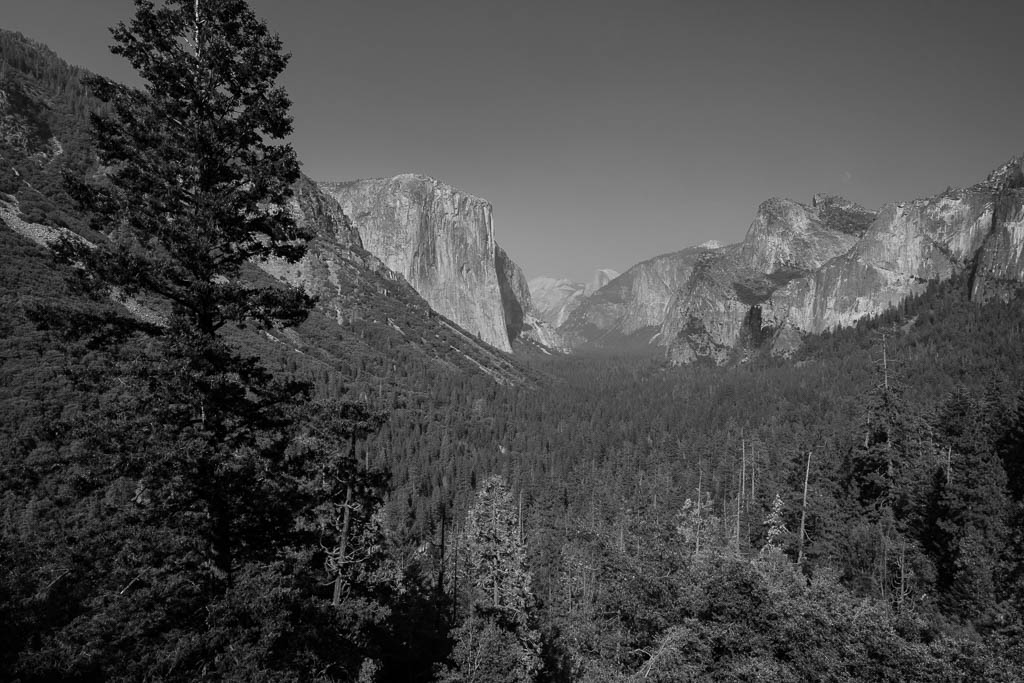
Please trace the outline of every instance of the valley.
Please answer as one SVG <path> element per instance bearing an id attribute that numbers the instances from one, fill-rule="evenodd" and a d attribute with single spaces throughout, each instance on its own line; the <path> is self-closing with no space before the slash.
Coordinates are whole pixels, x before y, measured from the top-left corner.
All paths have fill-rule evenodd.
<path id="1" fill-rule="evenodd" d="M 740 243 L 683 245 L 618 272 L 596 265 L 592 282 L 526 274 L 506 249 L 490 203 L 433 177 L 413 173 L 342 182 L 306 177 L 290 157 L 266 150 L 225 160 L 176 135 L 176 98 L 105 83 L 21 34 L 0 30 L 0 677 L 7 680 L 667 681 L 690 680 L 1024 680 L 1024 297 L 1024 157 L 1014 157 L 971 186 L 870 209 L 835 195 L 764 200 Z M 275 42 L 247 23 L 242 39 L 274 69 Z M 228 51 L 214 52 L 209 73 L 256 79 Z M 118 140 L 167 134 L 168 162 Z M 145 13 L 139 34 L 177 27 Z M 118 121 L 104 139 L 88 113 Z M 258 147 L 280 130 L 271 125 L 244 141 Z M 212 4 L 248 18 L 246 2 Z M 192 112 L 193 132 L 207 134 L 205 119 Z"/>

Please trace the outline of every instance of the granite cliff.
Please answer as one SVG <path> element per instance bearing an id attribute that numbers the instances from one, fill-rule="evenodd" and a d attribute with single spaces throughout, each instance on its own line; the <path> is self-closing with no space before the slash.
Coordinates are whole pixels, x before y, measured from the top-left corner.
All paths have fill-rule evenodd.
<path id="1" fill-rule="evenodd" d="M 533 278 L 529 284 L 535 315 L 556 328 L 562 325 L 571 313 L 583 300 L 619 276 L 618 272 L 611 269 L 598 269 L 589 283 L 576 282 L 566 279 L 558 279 L 544 276 Z"/>
<path id="2" fill-rule="evenodd" d="M 358 346 L 368 337 L 389 339 L 384 344 L 393 354 L 419 358 L 417 362 L 438 364 L 450 371 L 482 372 L 501 384 L 523 382 L 524 375 L 509 358 L 433 309 L 401 275 L 390 268 L 379 258 L 365 249 L 361 237 L 340 205 L 308 178 L 302 177 L 294 186 L 294 195 L 288 206 L 298 223 L 313 233 L 305 258 L 293 264 L 277 259 L 256 264 L 261 271 L 281 281 L 301 286 L 317 298 L 316 313 L 328 320 L 322 340 L 312 341 L 305 353 L 323 354 L 322 346 L 355 345 L 357 355 L 367 353 Z"/>
<path id="3" fill-rule="evenodd" d="M 495 251 L 495 268 L 497 273 L 508 337 L 514 348 L 520 343 L 535 346 L 546 352 L 555 351 L 564 352 L 569 350 L 564 340 L 554 327 L 537 315 L 528 282 L 521 269 L 499 245 Z"/>
<path id="4" fill-rule="evenodd" d="M 766 317 L 766 310 L 773 312 L 769 302 L 776 291 L 786 289 L 855 247 L 875 217 L 873 212 L 838 197 L 817 195 L 810 206 L 786 199 L 773 198 L 760 205 L 742 243 L 718 249 L 703 256 L 667 306 L 658 341 L 668 346 L 671 358 L 679 362 L 688 362 L 703 357 L 722 363 L 737 347 L 759 347 L 768 341 L 780 352 L 791 350 L 795 341 L 791 328 Z"/>
<path id="5" fill-rule="evenodd" d="M 802 335 L 850 325 L 864 317 L 878 314 L 926 288 L 928 282 L 968 273 L 973 298 L 1008 297 L 1024 283 L 1024 171 L 1019 157 L 995 170 L 985 181 L 963 189 L 950 189 L 934 197 L 887 205 L 875 212 L 840 197 L 818 194 L 809 205 L 777 197 L 761 203 L 742 243 L 726 246 L 708 244 L 645 260 L 589 296 L 579 297 L 557 330 L 576 348 L 651 345 L 665 347 L 671 360 L 685 363 L 704 358 L 718 363 L 758 349 L 786 355 L 799 346 Z M 562 282 L 541 283 L 550 290 L 569 289 Z"/>
<path id="6" fill-rule="evenodd" d="M 688 362 L 702 357 L 721 362 L 735 353 L 764 347 L 783 355 L 798 347 L 801 335 L 851 325 L 863 317 L 877 314 L 924 290 L 930 280 L 943 280 L 964 272 L 971 274 L 973 297 L 1005 296 L 1019 286 L 1024 275 L 1022 257 L 1024 230 L 1024 178 L 1018 158 L 992 173 L 986 181 L 964 189 L 950 189 L 937 196 L 884 206 L 877 214 L 837 197 L 817 197 L 810 207 L 779 199 L 763 203 L 742 244 L 724 249 L 701 263 L 670 305 L 659 338 L 675 361 Z"/>
<path id="7" fill-rule="evenodd" d="M 530 312 L 529 290 L 521 271 L 495 242 L 491 205 L 486 200 L 470 195 L 442 182 L 422 175 L 405 174 L 394 177 L 337 183 L 320 183 L 320 188 L 333 198 L 351 219 L 366 249 L 393 271 L 402 275 L 433 308 L 485 342 L 503 351 L 511 351 L 511 342 L 533 327 L 528 320 Z"/>
<path id="8" fill-rule="evenodd" d="M 590 295 L 580 299 L 558 330 L 573 348 L 642 348 L 649 344 L 657 342 L 667 307 L 678 289 L 684 285 L 701 256 L 715 251 L 715 247 L 699 246 L 658 256 L 635 265 Z"/>

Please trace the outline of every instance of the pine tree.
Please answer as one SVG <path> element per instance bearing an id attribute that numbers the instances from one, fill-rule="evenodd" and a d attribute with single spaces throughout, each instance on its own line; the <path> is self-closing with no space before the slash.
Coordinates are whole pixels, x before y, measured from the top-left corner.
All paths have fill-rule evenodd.
<path id="1" fill-rule="evenodd" d="M 1012 508 L 1008 492 L 1006 473 L 993 447 L 995 439 L 990 429 L 986 405 L 960 389 L 951 394 L 934 417 L 935 448 L 940 465 L 935 472 L 922 537 L 936 568 L 936 588 L 940 591 L 941 601 L 948 610 L 963 617 L 974 618 L 983 614 L 995 604 L 999 560 L 1009 537 L 1008 521 Z"/>
<path id="2" fill-rule="evenodd" d="M 386 483 L 386 475 L 358 461 L 356 445 L 378 430 L 385 417 L 360 403 L 335 400 L 314 406 L 306 421 L 306 431 L 301 441 L 304 458 L 312 470 L 306 478 L 314 505 L 303 523 L 316 534 L 318 544 L 326 550 L 325 568 L 333 577 L 332 605 L 338 606 L 344 594 L 352 589 L 354 576 L 372 574 L 380 562 L 382 538 L 373 518 L 382 504 Z"/>
<path id="3" fill-rule="evenodd" d="M 526 565 L 526 548 L 520 536 L 519 518 L 515 502 L 502 477 L 495 475 L 482 482 L 475 502 L 467 514 L 465 537 L 466 569 L 473 590 L 472 603 L 483 611 L 501 616 L 504 621 L 515 623 L 522 621 L 531 607 L 533 598 L 530 587 L 530 575 Z"/>
<path id="4" fill-rule="evenodd" d="M 884 599 L 890 599 L 899 607 L 908 591 L 907 579 L 914 574 L 909 568 L 919 561 L 919 549 L 908 536 L 924 487 L 922 463 L 925 450 L 924 439 L 926 430 L 904 398 L 903 388 L 882 334 L 880 358 L 877 365 L 877 383 L 868 397 L 862 439 L 853 451 L 850 472 L 851 493 L 860 507 L 850 524 L 847 536 L 848 566 L 857 568 L 851 578 L 858 587 L 865 588 L 869 585 Z"/>
<path id="5" fill-rule="evenodd" d="M 113 105 L 113 115 L 92 117 L 102 163 L 111 169 L 104 185 L 77 185 L 78 194 L 93 211 L 93 223 L 107 228 L 112 240 L 95 249 L 65 244 L 65 250 L 84 265 L 84 275 L 100 285 L 118 287 L 124 294 L 153 293 L 170 304 L 166 327 L 157 334 L 162 366 L 156 374 L 154 391 L 168 392 L 160 409 L 163 424 L 176 431 L 174 452 L 152 460 L 142 480 L 152 488 L 183 483 L 208 511 L 210 545 L 216 573 L 229 583 L 246 530 L 236 528 L 255 497 L 248 478 L 259 478 L 280 461 L 290 418 L 281 409 L 304 396 L 303 387 L 278 383 L 254 358 L 237 353 L 222 334 L 226 324 L 294 325 L 305 318 L 312 302 L 300 290 L 251 286 L 242 279 L 243 266 L 253 260 L 273 256 L 294 260 L 304 253 L 303 237 L 284 205 L 299 174 L 294 153 L 288 145 L 269 144 L 290 132 L 287 97 L 275 81 L 287 62 L 278 40 L 241 0 L 172 0 L 159 9 L 147 0 L 136 0 L 136 18 L 113 29 L 114 53 L 127 58 L 147 84 L 141 92 L 96 77 L 90 83 L 99 97 Z"/>
<path id="6" fill-rule="evenodd" d="M 533 624 L 534 601 L 517 506 L 502 477 L 494 475 L 481 482 L 476 500 L 467 515 L 464 537 L 465 566 L 471 610 L 470 615 L 455 633 L 456 645 L 453 653 L 454 667 L 445 673 L 444 680 L 453 681 L 483 680 L 472 674 L 481 659 L 492 663 L 507 656 L 508 642 L 516 643 L 516 667 L 505 680 L 530 681 L 540 668 L 539 635 Z M 483 639 L 477 636 L 482 632 L 489 635 Z"/>
<path id="7" fill-rule="evenodd" d="M 766 529 L 766 542 L 761 551 L 762 554 L 776 554 L 782 552 L 785 539 L 791 534 L 785 524 L 783 513 L 784 513 L 784 504 L 779 494 L 776 494 L 770 511 L 764 522 Z"/>
<path id="8" fill-rule="evenodd" d="M 91 567 L 73 569 L 85 586 L 78 613 L 44 650 L 46 665 L 71 677 L 199 679 L 212 676 L 255 679 L 359 665 L 361 650 L 338 642 L 341 627 L 321 586 L 314 547 L 295 522 L 318 504 L 316 487 L 308 483 L 309 457 L 293 450 L 309 392 L 306 384 L 278 380 L 254 357 L 239 352 L 231 342 L 237 328 L 297 325 L 313 304 L 301 290 L 254 286 L 243 278 L 250 261 L 274 257 L 295 260 L 304 254 L 304 236 L 285 207 L 299 170 L 293 150 L 279 141 L 290 132 L 289 101 L 275 81 L 288 62 L 280 43 L 242 0 L 170 0 L 158 7 L 150 0 L 136 0 L 135 18 L 114 28 L 114 53 L 127 58 L 146 84 L 139 91 L 96 77 L 88 85 L 110 108 L 109 115 L 92 117 L 104 178 L 94 184 L 68 177 L 68 184 L 107 239 L 92 247 L 65 241 L 57 252 L 77 266 L 77 284 L 86 290 L 144 297 L 163 319 L 158 323 L 106 318 L 87 344 L 109 350 L 125 339 L 134 341 L 133 354 L 114 368 L 125 388 L 122 406 L 107 406 L 81 433 L 68 465 L 90 468 L 92 495 L 110 511 L 91 519 L 85 533 L 108 539 L 108 547 L 92 546 Z"/>
<path id="9" fill-rule="evenodd" d="M 890 356 L 882 338 L 882 358 L 879 365 L 878 382 L 869 396 L 869 403 L 863 426 L 864 433 L 862 442 L 854 452 L 852 478 L 856 495 L 867 513 L 877 519 L 891 516 L 898 497 L 898 486 L 901 470 L 907 465 L 912 436 L 909 423 L 908 409 L 903 398 L 903 386 L 895 378 Z"/>

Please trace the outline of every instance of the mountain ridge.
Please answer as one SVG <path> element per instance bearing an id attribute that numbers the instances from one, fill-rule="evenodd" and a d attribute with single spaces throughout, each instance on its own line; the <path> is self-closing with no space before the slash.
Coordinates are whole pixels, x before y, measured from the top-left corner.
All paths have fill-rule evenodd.
<path id="1" fill-rule="evenodd" d="M 335 200 L 319 190 L 313 181 L 303 175 L 293 186 L 293 196 L 286 208 L 313 233 L 306 258 L 296 264 L 265 262 L 246 269 L 246 278 L 271 277 L 303 285 L 319 297 L 314 326 L 281 332 L 285 338 L 340 367 L 350 363 L 324 349 L 337 346 L 346 348 L 363 366 L 392 367 L 386 357 L 406 357 L 453 372 L 485 375 L 502 384 L 525 381 L 528 374 L 514 359 L 491 348 L 447 318 L 436 313 L 405 280 L 364 248 L 362 238 Z M 0 225 L 42 246 L 63 234 L 75 234 L 91 242 L 106 238 L 93 228 L 66 192 L 63 173 L 98 179 L 102 175 L 88 131 L 87 114 L 104 108 L 81 82 L 88 72 L 63 62 L 54 51 L 17 33 L 0 30 L 0 146 L 0 219 L 7 217 Z M 122 300 L 133 315 L 150 315 L 144 308 Z M 315 327 L 317 341 L 300 341 Z"/>
<path id="2" fill-rule="evenodd" d="M 1010 296 L 1024 278 L 1024 176 L 1022 157 L 1013 157 L 974 185 L 907 202 L 893 202 L 873 211 L 837 195 L 815 194 L 810 204 L 774 197 L 760 204 L 742 242 L 725 246 L 705 244 L 659 255 L 635 264 L 616 281 L 582 299 L 558 329 L 575 349 L 645 344 L 662 347 L 670 361 L 683 364 L 704 358 L 719 363 L 755 350 L 787 355 L 800 346 L 800 337 L 854 324 L 864 317 L 877 314 L 922 291 L 928 281 L 945 279 L 966 271 L 973 271 L 972 297 Z"/>

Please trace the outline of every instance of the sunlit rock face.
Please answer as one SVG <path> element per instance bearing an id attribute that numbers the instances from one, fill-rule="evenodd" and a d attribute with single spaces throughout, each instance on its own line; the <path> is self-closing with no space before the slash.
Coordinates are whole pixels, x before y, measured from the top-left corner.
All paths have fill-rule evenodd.
<path id="1" fill-rule="evenodd" d="M 364 247 L 392 270 L 402 275 L 434 309 L 490 345 L 505 351 L 511 351 L 509 329 L 521 324 L 521 313 L 506 313 L 497 265 L 491 203 L 426 176 L 407 174 L 391 178 L 364 180 L 342 183 L 321 183 L 320 187 L 337 200 L 358 231 Z M 510 289 L 506 292 L 505 303 L 509 302 Z M 525 312 L 522 300 L 517 306 Z"/>
<path id="2" fill-rule="evenodd" d="M 584 296 L 588 296 L 594 293 L 618 277 L 621 274 L 612 269 L 598 269 L 594 274 L 590 282 L 585 285 L 583 291 Z"/>
<path id="3" fill-rule="evenodd" d="M 770 200 L 761 205 L 744 242 L 703 258 L 670 304 L 658 341 L 667 345 L 669 357 L 678 362 L 690 362 L 704 357 L 718 363 L 749 348 L 766 346 L 774 353 L 787 354 L 799 346 L 799 336 L 851 325 L 864 317 L 879 314 L 926 288 L 928 281 L 947 279 L 961 272 L 973 273 L 972 297 L 1007 296 L 1018 289 L 1024 277 L 1024 177 L 1020 159 L 1015 159 L 991 174 L 987 180 L 967 189 L 949 190 L 935 197 L 887 205 L 876 215 L 843 199 L 818 195 L 810 207 L 786 200 Z"/>
<path id="4" fill-rule="evenodd" d="M 995 187 L 993 206 L 993 229 L 984 243 L 978 258 L 972 289 L 972 296 L 982 301 L 997 297 L 1004 299 L 1019 291 L 1024 280 L 1024 157 L 1001 167 L 990 176 L 987 182 Z"/>
<path id="5" fill-rule="evenodd" d="M 287 206 L 299 227 L 311 235 L 306 255 L 294 264 L 281 259 L 269 259 L 258 264 L 259 268 L 276 278 L 293 285 L 299 286 L 316 298 L 319 309 L 341 325 L 351 313 L 351 296 L 358 287 L 356 281 L 372 274 L 407 288 L 400 276 L 364 249 L 358 232 L 337 202 L 319 189 L 316 183 L 303 176 L 293 187 L 293 196 Z"/>
<path id="6" fill-rule="evenodd" d="M 543 276 L 534 278 L 528 282 L 532 300 L 534 314 L 554 328 L 561 326 L 584 298 L 593 294 L 619 276 L 618 272 L 611 269 L 598 269 L 589 283 L 575 282 L 565 279 L 559 279 Z"/>
<path id="7" fill-rule="evenodd" d="M 529 287 L 534 308 L 537 315 L 551 325 L 557 327 L 564 323 L 570 313 L 578 305 L 586 287 L 584 283 L 575 282 L 564 278 L 558 279 L 550 277 L 540 276 L 529 280 Z"/>
<path id="8" fill-rule="evenodd" d="M 701 258 L 687 280 L 675 293 L 666 310 L 659 340 L 667 345 L 670 358 L 678 362 L 691 362 L 701 357 L 723 363 L 737 346 L 759 347 L 769 342 L 782 354 L 794 349 L 791 330 L 776 344 L 772 333 L 795 326 L 788 315 L 779 316 L 772 298 L 778 290 L 791 291 L 794 298 L 801 293 L 800 280 L 851 249 L 874 216 L 872 212 L 838 197 L 818 195 L 810 206 L 785 199 L 771 199 L 761 204 L 742 243 L 710 251 Z"/>
<path id="9" fill-rule="evenodd" d="M 687 281 L 695 263 L 701 255 L 716 251 L 712 248 L 701 246 L 655 257 L 634 266 L 582 300 L 557 330 L 575 348 L 593 347 L 604 348 L 645 345 L 653 342 L 665 318 L 666 308 L 679 288 Z"/>
<path id="10" fill-rule="evenodd" d="M 771 199 L 761 204 L 742 244 L 740 254 L 740 264 L 745 268 L 768 274 L 782 270 L 799 271 L 814 270 L 832 258 L 849 250 L 857 240 L 858 236 L 830 228 L 816 206 L 808 206 L 786 199 Z M 822 208 L 832 205 L 823 203 Z"/>

